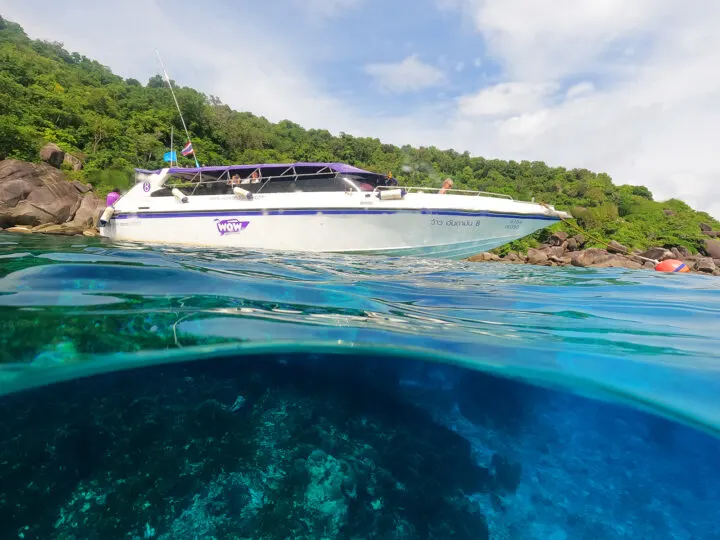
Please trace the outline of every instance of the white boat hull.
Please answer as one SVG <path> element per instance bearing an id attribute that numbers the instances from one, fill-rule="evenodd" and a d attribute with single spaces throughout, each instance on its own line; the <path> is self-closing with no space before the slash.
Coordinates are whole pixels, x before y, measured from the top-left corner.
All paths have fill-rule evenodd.
<path id="1" fill-rule="evenodd" d="M 558 214 L 538 204 L 475 196 L 409 193 L 401 200 L 381 201 L 361 193 L 347 194 L 341 193 L 322 193 L 268 194 L 248 201 L 231 196 L 189 196 L 187 204 L 170 197 L 124 197 L 116 207 L 115 214 L 101 230 L 103 236 L 121 240 L 151 243 L 230 248 L 264 249 L 290 251 L 358 253 L 415 256 L 460 259 L 497 247 L 551 225 L 560 219 Z"/>

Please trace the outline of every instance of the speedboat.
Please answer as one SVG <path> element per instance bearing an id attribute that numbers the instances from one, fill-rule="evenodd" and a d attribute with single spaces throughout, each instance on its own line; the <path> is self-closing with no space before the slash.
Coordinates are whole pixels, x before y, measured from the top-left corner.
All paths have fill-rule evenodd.
<path id="1" fill-rule="evenodd" d="M 297 163 L 162 168 L 158 170 L 136 169 L 136 184 L 104 211 L 99 222 L 101 235 L 112 239 L 148 243 L 308 252 L 331 252 L 365 254 L 406 255 L 436 258 L 460 259 L 492 249 L 535 232 L 571 216 L 548 205 L 514 200 L 509 195 L 474 191 L 402 186 L 394 178 L 341 163 Z"/>

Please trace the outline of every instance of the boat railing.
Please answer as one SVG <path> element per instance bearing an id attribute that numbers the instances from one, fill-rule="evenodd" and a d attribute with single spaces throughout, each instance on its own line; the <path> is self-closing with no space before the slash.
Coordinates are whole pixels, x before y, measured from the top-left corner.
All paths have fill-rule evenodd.
<path id="1" fill-rule="evenodd" d="M 454 189 L 450 188 L 445 190 L 442 194 L 463 194 L 477 196 L 487 196 L 503 198 L 511 200 L 514 200 L 512 196 L 505 194 L 492 192 L 458 189 Z M 413 191 L 426 192 L 438 192 L 443 188 L 437 187 L 401 186 L 377 186 L 374 191 L 384 190 L 399 189 L 405 190 L 408 194 Z"/>

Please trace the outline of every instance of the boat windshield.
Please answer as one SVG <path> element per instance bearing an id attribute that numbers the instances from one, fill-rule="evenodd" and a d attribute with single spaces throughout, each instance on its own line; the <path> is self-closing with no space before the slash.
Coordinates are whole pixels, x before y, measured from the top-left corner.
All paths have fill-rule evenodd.
<path id="1" fill-rule="evenodd" d="M 180 188 L 185 194 L 200 195 L 215 195 L 232 194 L 233 187 L 240 187 L 254 193 L 334 192 L 357 191 L 373 191 L 376 187 L 391 185 L 394 180 L 383 175 L 366 171 L 339 172 L 328 167 L 308 166 L 265 166 L 253 169 L 249 167 L 237 168 L 230 167 L 220 171 L 210 171 L 194 170 L 192 174 L 184 171 L 177 173 L 171 171 L 163 187 L 153 192 L 152 197 L 172 196 L 172 188 Z"/>

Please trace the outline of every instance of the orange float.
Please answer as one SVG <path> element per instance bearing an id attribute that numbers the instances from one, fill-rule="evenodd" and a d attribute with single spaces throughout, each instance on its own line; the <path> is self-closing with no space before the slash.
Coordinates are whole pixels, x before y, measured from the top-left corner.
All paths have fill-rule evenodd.
<path id="1" fill-rule="evenodd" d="M 691 271 L 686 264 L 681 261 L 673 259 L 668 259 L 658 263 L 655 267 L 655 271 L 664 272 L 683 273 Z"/>

